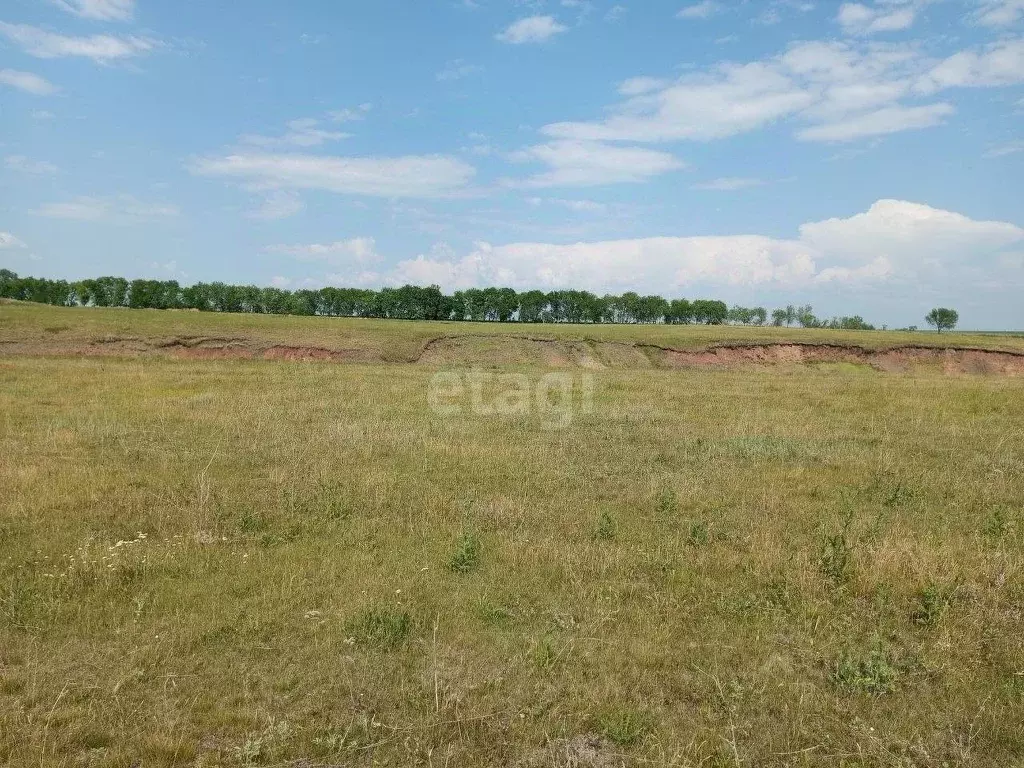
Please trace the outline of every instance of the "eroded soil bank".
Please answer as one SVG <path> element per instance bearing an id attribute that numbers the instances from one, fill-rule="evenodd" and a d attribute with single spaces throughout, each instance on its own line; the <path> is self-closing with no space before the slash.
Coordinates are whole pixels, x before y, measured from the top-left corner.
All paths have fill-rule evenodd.
<path id="1" fill-rule="evenodd" d="M 719 344 L 696 350 L 675 349 L 652 345 L 588 340 L 570 341 L 521 336 L 460 335 L 430 339 L 411 358 L 396 360 L 379 349 L 335 349 L 323 347 L 282 345 L 246 338 L 199 336 L 152 338 L 107 336 L 84 342 L 41 341 L 0 343 L 0 355 L 115 356 L 139 357 L 156 355 L 198 360 L 268 360 L 349 363 L 391 363 L 435 366 L 472 365 L 492 366 L 525 365 L 558 368 L 611 369 L 667 369 L 701 367 L 719 368 L 790 365 L 853 364 L 885 372 L 904 372 L 923 367 L 951 374 L 1024 375 L 1024 353 L 964 347 L 938 347 L 906 345 L 875 349 L 846 344 L 797 343 Z"/>

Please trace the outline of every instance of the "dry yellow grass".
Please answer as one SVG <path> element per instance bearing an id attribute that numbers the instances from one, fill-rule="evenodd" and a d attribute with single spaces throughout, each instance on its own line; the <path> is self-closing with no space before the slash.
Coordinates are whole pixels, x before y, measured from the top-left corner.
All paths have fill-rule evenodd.
<path id="1" fill-rule="evenodd" d="M 427 407 L 433 368 L 423 366 L 7 356 L 0 363 L 0 759 L 15 766 L 340 765 L 1008 766 L 1021 761 L 1024 700 L 1024 509 L 1024 386 L 1019 378 L 882 373 L 854 366 L 781 366 L 765 370 L 598 370 L 592 412 L 575 409 L 568 429 L 543 429 L 536 414 L 442 416 Z M 186 335 L 210 319 L 262 336 L 276 319 L 145 313 L 146 335 Z M 394 344 L 415 347 L 429 328 L 393 322 Z M 32 324 L 4 306 L 0 331 L 8 341 Z M 327 333 L 339 320 L 306 326 L 283 318 L 288 333 Z M 80 311 L 49 310 L 31 322 L 57 326 Z M 674 329 L 599 329 L 642 337 Z M 548 370 L 508 367 L 536 384 Z"/>

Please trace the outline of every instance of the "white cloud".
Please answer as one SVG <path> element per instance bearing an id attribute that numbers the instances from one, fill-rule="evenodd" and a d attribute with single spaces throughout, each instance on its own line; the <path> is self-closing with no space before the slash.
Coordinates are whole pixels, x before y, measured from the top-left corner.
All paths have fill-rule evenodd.
<path id="1" fill-rule="evenodd" d="M 440 71 L 436 75 L 436 79 L 440 82 L 446 82 L 459 80 L 482 70 L 481 66 L 465 62 L 462 58 L 450 62 Z"/>
<path id="2" fill-rule="evenodd" d="M 653 176 L 682 168 L 684 164 L 671 154 L 638 147 L 625 147 L 590 141 L 556 141 L 530 147 L 512 154 L 511 159 L 521 162 L 540 162 L 549 166 L 549 170 L 520 181 L 508 181 L 508 185 L 525 187 L 592 186 L 616 183 L 645 181 Z"/>
<path id="3" fill-rule="evenodd" d="M 998 27 L 1010 26 L 1017 23 L 1024 15 L 1024 0 L 981 0 L 980 6 L 977 10 L 975 17 L 976 22 L 985 26 Z"/>
<path id="4" fill-rule="evenodd" d="M 710 0 L 702 0 L 702 2 L 687 6 L 682 9 L 676 14 L 677 18 L 686 19 L 706 19 L 722 10 L 720 3 Z"/>
<path id="5" fill-rule="evenodd" d="M 618 88 L 625 98 L 609 110 L 609 117 L 595 121 L 550 123 L 541 129 L 543 134 L 557 139 L 610 142 L 660 142 L 719 139 L 758 129 L 783 120 L 799 120 L 808 126 L 796 129 L 798 139 L 828 141 L 875 136 L 935 125 L 954 110 L 948 102 L 916 103 L 947 88 L 1010 85 L 1024 81 L 1024 40 L 1013 39 L 959 52 L 943 61 L 935 62 L 914 45 L 855 42 L 807 42 L 794 44 L 779 56 L 747 63 L 722 62 L 703 71 L 689 72 L 671 83 L 644 76 L 624 81 Z"/>
<path id="6" fill-rule="evenodd" d="M 49 95 L 54 93 L 59 89 L 44 78 L 33 73 L 3 68 L 0 72 L 0 84 L 4 84 L 34 95 Z"/>
<path id="7" fill-rule="evenodd" d="M 365 268 L 381 261 L 381 256 L 377 253 L 375 239 L 365 236 L 323 244 L 277 245 L 268 246 L 265 250 L 271 253 L 283 254 L 304 262 L 321 262 L 334 266 L 357 266 Z"/>
<path id="8" fill-rule="evenodd" d="M 1024 230 L 1012 223 L 973 220 L 961 214 L 934 208 L 926 205 L 896 200 L 879 200 L 866 212 L 844 219 L 837 218 L 803 225 L 800 229 L 800 240 L 820 253 L 827 254 L 834 266 L 853 270 L 866 268 L 882 257 L 891 264 L 893 272 L 909 276 L 929 272 L 946 272 L 959 268 L 982 267 L 1001 250 L 1024 240 Z"/>
<path id="9" fill-rule="evenodd" d="M 918 129 L 940 124 L 942 119 L 955 111 L 952 105 L 944 102 L 930 105 L 918 107 L 891 106 L 833 122 L 821 124 L 800 130 L 796 135 L 800 139 L 814 141 L 847 141 L 865 137 L 886 135 L 912 129 Z"/>
<path id="10" fill-rule="evenodd" d="M 192 164 L 192 171 L 196 174 L 234 179 L 258 189 L 316 189 L 345 194 L 387 197 L 436 197 L 454 194 L 464 189 L 474 176 L 475 168 L 456 158 L 438 155 L 393 157 L 347 157 L 298 154 L 240 153 L 225 156 L 201 158 Z"/>
<path id="11" fill-rule="evenodd" d="M 11 155 L 4 158 L 4 163 L 5 167 L 14 171 L 35 175 L 51 175 L 58 172 L 58 167 L 48 161 L 34 161 L 22 155 Z"/>
<path id="12" fill-rule="evenodd" d="M 736 177 L 724 177 L 705 182 L 698 183 L 693 185 L 692 189 L 715 191 L 734 191 L 764 185 L 764 181 L 756 178 Z"/>
<path id="13" fill-rule="evenodd" d="M 914 5 L 903 3 L 895 3 L 891 1 L 876 7 L 871 7 L 858 3 L 845 3 L 840 7 L 837 19 L 846 34 L 869 34 L 905 30 L 914 24 L 917 10 Z"/>
<path id="14" fill-rule="evenodd" d="M 828 267 L 823 269 L 814 276 L 814 283 L 849 283 L 884 279 L 890 276 L 893 271 L 892 263 L 886 257 L 877 257 L 872 261 L 857 268 L 843 267 Z"/>
<path id="15" fill-rule="evenodd" d="M 329 113 L 330 118 L 335 122 L 348 122 L 362 120 L 369 113 L 372 108 L 372 104 L 368 103 L 363 103 L 353 108 L 345 108 L 333 111 Z"/>
<path id="16" fill-rule="evenodd" d="M 558 22 L 551 16 L 538 15 L 521 19 L 513 23 L 495 36 L 497 40 L 511 44 L 539 43 L 544 42 L 567 30 L 566 26 Z"/>
<path id="17" fill-rule="evenodd" d="M 32 212 L 43 217 L 83 221 L 111 221 L 119 223 L 126 223 L 176 217 L 180 212 L 176 205 L 164 203 L 149 203 L 138 200 L 129 194 L 112 198 L 106 198 L 83 196 L 70 201 L 46 203 Z"/>
<path id="18" fill-rule="evenodd" d="M 247 217 L 251 219 L 269 221 L 284 219 L 301 212 L 304 208 L 304 203 L 296 193 L 284 190 L 271 190 L 264 198 L 259 207 L 247 213 Z"/>
<path id="19" fill-rule="evenodd" d="M 9 232 L 0 231 L 0 249 L 22 249 L 27 247 L 27 244 Z"/>
<path id="20" fill-rule="evenodd" d="M 106 63 L 147 53 L 160 44 L 151 39 L 137 36 L 117 37 L 106 35 L 96 35 L 88 37 L 73 37 L 56 34 L 29 25 L 0 22 L 0 33 L 19 45 L 29 55 L 46 59 L 77 56 L 88 58 L 98 63 Z"/>
<path id="21" fill-rule="evenodd" d="M 957 87 L 986 87 L 1010 85 L 1024 82 L 1024 38 L 993 43 L 980 50 L 967 50 L 956 53 L 934 66 L 915 83 L 915 89 L 922 93 L 929 94 L 942 89 Z"/>
<path id="22" fill-rule="evenodd" d="M 436 283 L 447 289 L 500 284 L 520 289 L 575 287 L 597 292 L 629 290 L 650 291 L 664 295 L 698 286 L 754 286 L 805 287 L 817 284 L 867 284 L 893 280 L 915 281 L 922 275 L 932 280 L 937 273 L 954 280 L 982 266 L 989 277 L 996 271 L 1015 265 L 1013 248 L 1024 242 L 1024 229 L 1008 223 L 973 220 L 965 216 L 919 204 L 895 200 L 879 200 L 866 213 L 802 225 L 796 239 L 779 239 L 756 235 L 697 237 L 662 237 L 567 244 L 519 243 L 497 246 L 479 242 L 470 253 L 461 258 L 446 250 L 399 262 L 390 272 L 376 276 L 378 283 L 401 282 Z"/>
<path id="23" fill-rule="evenodd" d="M 608 210 L 608 205 L 591 200 L 581 199 L 547 198 L 533 197 L 526 200 L 529 204 L 535 206 L 541 206 L 546 204 L 555 205 L 577 213 L 603 213 Z"/>
<path id="24" fill-rule="evenodd" d="M 670 84 L 669 81 L 659 78 L 641 76 L 631 78 L 624 81 L 619 85 L 618 90 L 619 94 L 628 97 L 637 96 L 659 90 Z"/>
<path id="25" fill-rule="evenodd" d="M 659 91 L 627 99 L 609 118 L 601 122 L 577 122 L 549 124 L 542 129 L 543 133 L 558 138 L 596 141 L 671 141 L 681 139 L 705 140 L 725 137 L 757 128 L 808 106 L 813 102 L 813 97 L 777 68 L 757 62 L 744 65 L 723 64 L 708 74 L 688 75 Z"/>
<path id="26" fill-rule="evenodd" d="M 105 21 L 126 21 L 131 19 L 134 13 L 135 0 L 54 0 L 57 5 L 67 11 L 82 18 Z"/>
<path id="27" fill-rule="evenodd" d="M 996 158 L 1024 152 L 1024 141 L 1015 141 L 992 148 L 985 152 L 983 157 L 988 158 Z"/>
<path id="28" fill-rule="evenodd" d="M 319 127 L 319 121 L 312 118 L 302 118 L 289 121 L 287 125 L 288 130 L 284 135 L 277 137 L 249 134 L 242 136 L 240 142 L 257 146 L 286 146 L 309 147 L 318 146 L 326 142 L 348 138 L 352 135 L 342 132 L 325 130 Z"/>
<path id="29" fill-rule="evenodd" d="M 626 7 L 620 4 L 616 4 L 609 9 L 604 16 L 604 20 L 608 22 L 613 22 L 617 21 L 623 17 L 627 11 Z"/>

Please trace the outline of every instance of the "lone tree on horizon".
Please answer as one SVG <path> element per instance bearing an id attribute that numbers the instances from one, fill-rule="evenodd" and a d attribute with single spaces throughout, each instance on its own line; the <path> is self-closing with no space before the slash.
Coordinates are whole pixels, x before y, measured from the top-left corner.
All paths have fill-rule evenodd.
<path id="1" fill-rule="evenodd" d="M 933 308 L 925 318 L 926 322 L 940 333 L 944 330 L 950 330 L 956 327 L 959 319 L 957 310 L 946 308 Z"/>

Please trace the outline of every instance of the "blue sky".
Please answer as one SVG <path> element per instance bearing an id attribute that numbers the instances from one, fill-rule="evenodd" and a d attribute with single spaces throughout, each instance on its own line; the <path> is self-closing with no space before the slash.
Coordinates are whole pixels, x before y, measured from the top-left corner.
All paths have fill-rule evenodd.
<path id="1" fill-rule="evenodd" d="M 670 297 L 714 297 L 748 305 L 813 304 L 821 315 L 860 313 L 879 324 L 917 324 L 932 305 L 956 306 L 968 328 L 1024 328 L 1024 0 L 867 0 L 860 4 L 796 0 L 669 2 L 662 0 L 298 0 L 250 0 L 240 5 L 204 0 L 4 0 L 0 22 L 0 264 L 17 272 L 72 279 L 105 274 L 289 286 L 439 284 L 448 290 L 475 285 L 654 292 Z"/>

